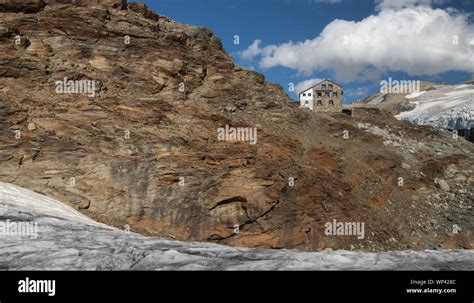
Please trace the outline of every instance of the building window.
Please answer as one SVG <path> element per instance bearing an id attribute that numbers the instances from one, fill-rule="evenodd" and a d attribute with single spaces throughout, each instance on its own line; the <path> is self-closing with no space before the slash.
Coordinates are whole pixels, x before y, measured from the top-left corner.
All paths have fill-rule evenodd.
<path id="1" fill-rule="evenodd" d="M 334 106 L 334 104 L 333 100 L 329 100 L 329 104 L 330 106 Z"/>
<path id="2" fill-rule="evenodd" d="M 304 98 L 306 95 L 306 93 L 303 93 Z"/>
<path id="3" fill-rule="evenodd" d="M 338 96 L 338 93 L 337 92 L 333 92 L 333 96 L 336 97 Z"/>
<path id="4" fill-rule="evenodd" d="M 322 92 L 317 92 L 317 96 L 320 97 L 322 97 Z"/>
<path id="5" fill-rule="evenodd" d="M 310 101 L 306 100 L 305 103 L 307 105 L 310 103 L 308 102 Z"/>
<path id="6" fill-rule="evenodd" d="M 322 106 L 322 101 L 320 100 L 318 100 L 317 103 L 318 106 Z"/>
<path id="7" fill-rule="evenodd" d="M 330 97 L 330 92 L 326 92 L 326 96 L 329 97 Z"/>
<path id="8" fill-rule="evenodd" d="M 333 85 L 332 84 L 328 84 L 329 89 L 333 90 L 331 89 L 333 89 Z"/>
<path id="9" fill-rule="evenodd" d="M 311 97 L 311 93 L 308 93 L 308 96 Z"/>
<path id="10" fill-rule="evenodd" d="M 326 89 L 326 84 L 322 84 L 322 88 L 323 90 Z"/>

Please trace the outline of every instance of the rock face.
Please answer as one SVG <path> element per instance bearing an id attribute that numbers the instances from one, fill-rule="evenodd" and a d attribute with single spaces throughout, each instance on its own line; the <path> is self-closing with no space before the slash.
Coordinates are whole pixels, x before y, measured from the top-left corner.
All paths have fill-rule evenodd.
<path id="1" fill-rule="evenodd" d="M 127 9 L 127 0 L 0 0 L 0 12 L 12 12 L 35 13 L 41 11 L 47 5 L 64 4 L 84 7 L 94 5 L 102 5 L 109 8 L 123 9 Z"/>
<path id="2" fill-rule="evenodd" d="M 42 0 L 21 0 L 23 1 L 15 0 L 0 0 L 0 12 L 14 12 L 33 13 L 37 12 L 43 9 L 46 3 Z"/>
<path id="3" fill-rule="evenodd" d="M 280 86 L 266 82 L 262 75 L 234 65 L 218 38 L 208 29 L 180 24 L 147 9 L 144 5 L 131 3 L 128 10 L 115 9 L 111 5 L 48 5 L 33 14 L 19 14 L 9 5 L 0 20 L 0 180 L 28 188 L 61 200 L 100 222 L 145 234 L 185 240 L 211 241 L 229 245 L 265 248 L 295 248 L 303 250 L 339 249 L 386 250 L 440 248 L 449 240 L 449 246 L 470 248 L 472 244 L 474 146 L 428 127 L 411 126 L 375 109 L 355 109 L 353 118 L 342 114 L 313 113 L 296 107 Z M 365 232 L 362 238 L 355 235 L 334 235 L 326 233 L 326 224 L 334 221 L 364 223 Z M 434 178 L 443 178 L 451 188 L 449 193 L 437 188 Z M 463 229 L 454 239 L 450 235 L 454 223 Z M 234 131 L 244 136 L 245 141 L 235 142 Z"/>
<path id="4" fill-rule="evenodd" d="M 125 9 L 127 6 L 127 0 L 44 0 L 48 5 L 55 4 L 67 4 L 79 6 L 101 5 L 111 8 L 116 8 Z"/>
<path id="5" fill-rule="evenodd" d="M 11 231 L 8 235 L 1 234 L 0 249 L 0 269 L 5 270 L 337 270 L 474 270 L 474 250 L 384 252 L 376 253 L 341 251 L 301 252 L 286 250 L 274 250 L 236 249 L 224 246 L 206 243 L 190 243 L 145 237 L 140 235 L 112 229 L 97 223 L 52 199 L 18 187 L 0 182 L 0 216 L 16 226 L 22 226 L 25 233 L 19 234 Z"/>

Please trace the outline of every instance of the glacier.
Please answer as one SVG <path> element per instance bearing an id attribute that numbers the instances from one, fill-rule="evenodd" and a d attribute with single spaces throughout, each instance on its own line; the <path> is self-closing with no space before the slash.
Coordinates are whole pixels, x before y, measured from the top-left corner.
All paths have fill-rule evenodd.
<path id="1" fill-rule="evenodd" d="M 468 84 L 462 84 L 460 85 L 437 85 L 434 89 L 408 95 L 405 97 L 416 104 L 416 107 L 412 110 L 400 113 L 395 117 L 400 120 L 405 120 L 415 124 L 424 125 L 430 125 L 436 128 L 451 130 L 468 130 L 474 127 L 474 85 Z"/>
<path id="2" fill-rule="evenodd" d="M 12 184 L 0 182 L 0 221 L 25 222 L 34 221 L 38 226 L 38 236 L 34 238 L 24 235 L 0 235 L 0 270 L 474 270 L 474 250 L 440 250 L 373 252 L 330 250 L 318 252 L 304 252 L 292 250 L 272 250 L 228 247 L 210 243 L 188 242 L 148 237 L 131 232 L 127 232 L 97 222 L 56 200 Z"/>

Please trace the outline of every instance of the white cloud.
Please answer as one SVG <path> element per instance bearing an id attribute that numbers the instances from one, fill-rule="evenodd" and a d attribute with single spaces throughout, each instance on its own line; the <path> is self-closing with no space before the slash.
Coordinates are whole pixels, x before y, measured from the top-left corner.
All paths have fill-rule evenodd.
<path id="1" fill-rule="evenodd" d="M 372 15 L 358 22 L 341 20 L 335 20 L 326 26 L 319 36 L 313 39 L 299 42 L 290 42 L 279 45 L 261 46 L 262 42 L 257 39 L 244 53 L 247 59 L 255 57 L 260 58 L 259 64 L 263 68 L 282 66 L 297 70 L 300 75 L 311 75 L 316 71 L 327 70 L 332 71 L 337 81 L 347 82 L 359 79 L 376 79 L 382 73 L 388 71 L 402 71 L 412 75 L 435 75 L 439 73 L 454 70 L 459 71 L 474 72 L 474 48 L 470 43 L 474 38 L 474 26 L 468 22 L 468 16 L 452 9 L 434 9 L 428 6 L 434 1 L 423 1 L 400 0 L 405 4 L 403 9 L 386 8 L 395 2 L 391 0 L 385 0 L 379 4 L 382 9 L 377 15 Z M 457 45 L 453 42 L 457 36 Z M 417 5 L 422 2 L 426 5 Z"/>
<path id="2" fill-rule="evenodd" d="M 245 59 L 250 59 L 254 57 L 261 56 L 267 56 L 272 54 L 277 48 L 277 46 L 269 46 L 262 48 L 261 47 L 262 41 L 258 39 L 257 39 L 244 51 L 240 53 L 241 57 Z"/>
<path id="3" fill-rule="evenodd" d="M 298 94 L 307 89 L 311 87 L 311 86 L 320 82 L 325 79 L 314 78 L 312 79 L 311 79 L 299 82 L 295 87 L 295 93 Z"/>

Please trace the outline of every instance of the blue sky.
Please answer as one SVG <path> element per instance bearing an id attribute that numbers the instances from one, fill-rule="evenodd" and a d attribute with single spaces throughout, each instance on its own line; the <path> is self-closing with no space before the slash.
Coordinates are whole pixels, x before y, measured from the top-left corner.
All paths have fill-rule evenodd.
<path id="1" fill-rule="evenodd" d="M 297 84 L 307 80 L 327 78 L 342 83 L 346 92 L 345 103 L 364 97 L 380 89 L 380 81 L 389 77 L 400 80 L 426 80 L 438 82 L 458 83 L 471 78 L 474 73 L 474 58 L 472 64 L 465 56 L 474 46 L 465 46 L 474 34 L 472 17 L 466 14 L 474 12 L 474 0 L 397 0 L 397 6 L 401 2 L 407 2 L 403 7 L 394 7 L 394 0 L 344 0 L 144 0 L 146 5 L 158 13 L 188 24 L 210 27 L 222 41 L 225 49 L 231 54 L 237 64 L 251 68 L 264 74 L 267 80 L 281 84 L 291 97 L 297 99 L 296 93 L 289 91 L 290 83 Z M 380 28 L 388 27 L 387 36 L 395 30 L 391 24 L 400 18 L 400 27 L 402 31 L 408 13 L 420 14 L 419 21 L 409 26 L 417 27 L 418 23 L 430 28 L 426 28 L 421 39 L 411 32 L 407 33 L 406 40 L 403 32 L 388 41 L 397 52 L 389 56 L 383 48 L 387 41 L 381 41 L 369 46 L 351 46 L 350 55 L 346 57 L 330 48 L 340 49 L 340 45 L 333 43 L 338 38 L 329 36 L 346 34 L 352 39 L 366 30 L 370 33 L 375 32 L 383 36 L 373 39 L 386 40 L 384 33 L 380 34 Z M 442 37 L 436 37 L 412 49 L 407 49 L 418 41 L 423 42 L 428 33 L 437 32 L 436 24 L 450 33 Z M 460 33 L 458 39 L 463 42 L 453 49 L 452 45 L 445 49 L 446 39 L 451 38 L 451 33 Z M 243 58 L 242 53 L 256 40 L 261 40 L 256 53 Z M 434 14 L 432 9 L 437 9 L 441 21 L 428 19 Z M 363 53 L 369 53 L 381 46 L 380 52 L 373 52 L 367 63 Z M 322 40 L 321 32 L 330 24 L 332 25 Z M 299 45 L 306 40 L 317 41 L 312 45 Z M 234 35 L 239 35 L 239 45 L 234 44 Z M 367 29 L 372 22 L 377 22 L 374 29 Z M 354 22 L 337 23 L 336 19 Z M 293 55 L 298 57 L 290 60 L 286 57 Z M 284 47 L 289 41 L 294 42 L 288 47 Z M 410 10 L 401 15 L 400 10 Z M 459 19 L 459 15 L 464 15 L 465 19 Z M 265 49 L 272 52 L 265 55 Z M 429 49 L 423 49 L 425 45 L 429 45 Z M 448 7 L 456 9 L 453 13 Z M 346 71 L 354 70 L 353 74 Z"/>

